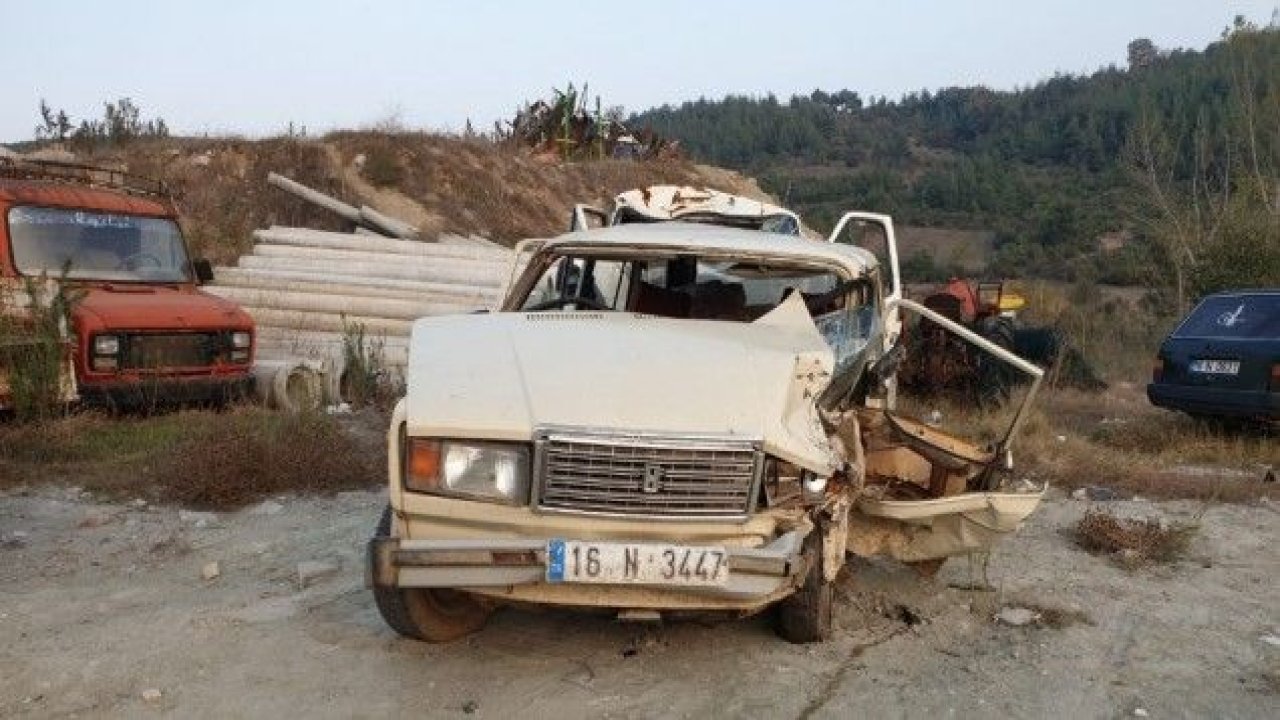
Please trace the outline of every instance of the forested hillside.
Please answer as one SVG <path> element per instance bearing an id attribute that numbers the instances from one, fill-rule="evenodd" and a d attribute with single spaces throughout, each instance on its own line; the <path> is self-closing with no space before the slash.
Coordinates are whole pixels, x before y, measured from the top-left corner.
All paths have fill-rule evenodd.
<path id="1" fill-rule="evenodd" d="M 820 229 L 830 225 L 842 210 L 853 207 L 886 211 L 908 224 L 994 230 L 998 239 L 993 272 L 1073 279 L 1083 278 L 1147 284 L 1171 262 L 1164 233 L 1193 221 L 1169 216 L 1195 205 L 1205 236 L 1218 232 L 1207 213 L 1225 216 L 1229 199 L 1239 193 L 1257 196 L 1273 222 L 1259 226 L 1280 254 L 1275 218 L 1277 169 L 1280 165 L 1280 29 L 1237 21 L 1221 40 L 1202 50 L 1162 50 L 1143 38 L 1129 44 L 1128 68 L 1107 67 L 1088 76 L 1060 75 L 1023 90 L 1000 92 L 978 87 L 923 91 L 896 100 L 865 98 L 849 90 L 790 97 L 704 99 L 642 112 L 633 121 L 680 140 L 694 158 L 749 171 Z M 1166 200 L 1185 207 L 1159 208 L 1161 191 Z M 1100 251 L 1098 239 L 1106 233 L 1110 239 Z"/>

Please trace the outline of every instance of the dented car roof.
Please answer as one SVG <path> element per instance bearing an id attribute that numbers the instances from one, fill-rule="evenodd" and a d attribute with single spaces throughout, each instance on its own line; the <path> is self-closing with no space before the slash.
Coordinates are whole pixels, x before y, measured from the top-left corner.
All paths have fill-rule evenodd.
<path id="1" fill-rule="evenodd" d="M 855 276 L 878 266 L 879 262 L 870 251 L 851 245 L 836 244 L 794 236 L 692 222 L 671 221 L 646 224 L 629 224 L 572 232 L 550 239 L 543 248 L 570 247 L 587 247 L 607 249 L 621 245 L 633 246 L 643 250 L 662 250 L 717 251 L 803 260 L 818 260 L 841 266 Z"/>

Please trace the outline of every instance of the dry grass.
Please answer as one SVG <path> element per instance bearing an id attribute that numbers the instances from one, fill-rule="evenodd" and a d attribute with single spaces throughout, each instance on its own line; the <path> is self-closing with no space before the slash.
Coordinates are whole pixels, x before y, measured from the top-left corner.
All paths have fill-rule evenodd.
<path id="1" fill-rule="evenodd" d="M 1280 483 L 1263 481 L 1267 468 L 1280 468 L 1280 440 L 1262 430 L 1211 426 L 1182 415 L 1150 406 L 1140 386 L 1120 381 L 1102 395 L 1070 390 L 1047 390 L 1037 399 L 1012 447 L 1018 476 L 1046 482 L 1068 492 L 1081 487 L 1099 486 L 1113 489 L 1120 498 L 1139 496 L 1151 499 L 1185 499 L 1245 503 L 1264 497 L 1280 500 Z M 945 399 L 907 398 L 900 402 L 907 413 L 926 418 L 936 409 L 941 415 L 943 430 L 987 444 L 998 439 L 1012 417 L 1013 403 L 997 409 L 984 409 Z"/>
<path id="2" fill-rule="evenodd" d="M 1079 521 L 1074 530 L 1076 542 L 1085 550 L 1113 555 L 1124 565 L 1131 568 L 1152 562 L 1174 562 L 1184 555 L 1197 529 L 1195 524 L 1167 523 L 1154 519 L 1119 518 L 1100 510 L 1091 510 Z"/>
<path id="3" fill-rule="evenodd" d="M 381 446 L 362 442 L 327 415 L 293 415 L 273 412 L 257 406 L 243 406 L 224 412 L 192 411 L 142 418 L 111 418 L 87 413 L 36 425 L 0 426 L 0 486 L 32 482 L 62 481 L 112 499 L 142 498 L 197 508 L 230 509 L 283 493 L 322 494 L 374 486 L 382 482 L 385 453 Z"/>
<path id="4" fill-rule="evenodd" d="M 366 155 L 365 176 L 374 185 L 390 184 L 379 181 L 393 176 L 398 190 L 421 205 L 428 213 L 443 218 L 445 231 L 464 235 L 477 234 L 505 242 L 559 234 L 568 230 L 569 214 L 574 203 L 587 202 L 602 204 L 623 190 L 660 183 L 700 183 L 696 167 L 681 161 L 645 162 L 606 160 L 560 163 L 536 157 L 520 149 L 482 141 L 419 133 L 342 132 L 329 135 L 325 140 L 337 148 L 343 161 L 349 163 L 359 154 Z M 371 166 L 372 158 L 384 159 Z"/>
<path id="5" fill-rule="evenodd" d="M 348 229 L 342 219 L 266 184 L 267 172 L 275 171 L 353 204 L 380 205 L 376 197 L 367 197 L 343 177 L 359 154 L 365 155 L 363 191 L 396 190 L 418 205 L 433 222 L 418 221 L 425 227 L 466 235 L 479 234 L 507 244 L 529 237 L 545 237 L 567 231 L 571 207 L 578 202 L 605 204 L 619 191 L 661 183 L 712 185 L 734 192 L 758 196 L 758 186 L 736 174 L 683 161 L 642 161 L 605 160 L 562 163 L 534 156 L 525 151 L 480 140 L 406 131 L 389 126 L 377 129 L 335 132 L 322 138 L 219 139 L 170 139 L 139 142 L 83 158 L 87 162 L 123 166 L 134 173 L 164 180 L 175 191 L 183 224 L 195 253 L 219 263 L 229 263 L 249 248 L 252 230 L 276 223 L 342 231 Z"/>
<path id="6" fill-rule="evenodd" d="M 343 219 L 266 184 L 267 172 L 278 172 L 327 193 L 349 198 L 339 171 L 333 168 L 323 145 L 313 140 L 282 138 L 254 141 L 227 138 L 212 140 L 168 140 L 137 143 L 85 159 L 93 163 L 123 164 L 133 173 L 164 180 L 174 190 L 184 228 L 195 255 L 207 257 L 218 263 L 228 263 L 250 247 L 252 231 L 272 224 L 305 226 L 333 230 L 346 230 Z"/>
<path id="7" fill-rule="evenodd" d="M 1066 391 L 1047 393 L 1015 451 L 1023 470 L 1068 490 L 1089 486 L 1107 486 L 1125 497 L 1134 495 L 1156 499 L 1185 499 L 1248 502 L 1264 497 L 1280 500 L 1280 486 L 1263 480 L 1266 468 L 1280 466 L 1280 442 L 1259 430 L 1220 428 L 1200 423 L 1182 415 L 1152 408 L 1135 388 L 1120 386 L 1102 397 Z"/>

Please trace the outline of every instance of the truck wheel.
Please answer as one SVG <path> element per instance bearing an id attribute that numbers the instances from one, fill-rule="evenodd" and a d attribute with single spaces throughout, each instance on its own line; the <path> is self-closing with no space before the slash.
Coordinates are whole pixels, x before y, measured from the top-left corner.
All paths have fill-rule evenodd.
<path id="1" fill-rule="evenodd" d="M 434 643 L 449 642 L 481 630 L 491 613 L 491 609 L 469 594 L 449 589 L 403 588 L 374 585 L 373 590 L 375 602 L 381 616 L 390 627 L 403 636 Z M 384 510 L 376 531 L 376 536 L 389 536 L 391 529 L 391 510 L 389 506 Z"/>
<path id="2" fill-rule="evenodd" d="M 1010 395 L 1014 378 L 1009 368 L 1003 361 L 975 349 L 978 360 L 977 374 L 978 388 L 978 403 L 985 405 L 999 405 L 1007 401 Z M 992 317 L 984 320 L 978 327 L 978 333 L 986 339 L 1012 353 L 1014 345 L 1014 326 L 1010 319 L 1003 317 Z"/>
<path id="3" fill-rule="evenodd" d="M 822 565 L 822 538 L 816 529 L 805 541 L 804 557 L 808 565 L 803 584 L 797 592 L 779 602 L 777 606 L 777 631 L 780 637 L 790 642 L 799 644 L 825 641 L 830 637 L 833 624 L 832 620 L 834 592 L 833 584 L 825 580 Z"/>

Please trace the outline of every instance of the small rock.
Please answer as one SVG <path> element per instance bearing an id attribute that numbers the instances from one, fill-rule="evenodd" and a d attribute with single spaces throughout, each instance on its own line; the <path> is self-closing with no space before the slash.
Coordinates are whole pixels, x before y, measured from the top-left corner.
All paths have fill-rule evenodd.
<path id="1" fill-rule="evenodd" d="M 146 500 L 140 498 L 136 498 L 128 503 L 129 507 L 137 509 L 142 509 L 146 508 L 148 504 Z"/>
<path id="2" fill-rule="evenodd" d="M 217 513 L 197 511 L 179 510 L 178 517 L 181 522 L 188 522 L 193 524 L 198 528 L 204 528 L 216 522 L 218 518 Z"/>
<path id="3" fill-rule="evenodd" d="M 255 515 L 271 516 L 276 515 L 283 511 L 284 507 L 282 504 L 273 500 L 266 500 L 255 506 L 250 512 Z"/>
<path id="4" fill-rule="evenodd" d="M 1280 636 L 1272 634 L 1265 634 L 1260 637 L 1261 641 L 1274 647 L 1280 647 Z"/>
<path id="5" fill-rule="evenodd" d="M 161 691 L 157 688 L 149 688 L 142 691 L 141 696 L 144 701 L 151 702 L 157 702 L 161 700 L 163 696 Z"/>
<path id="6" fill-rule="evenodd" d="M 201 576 L 203 580 L 210 581 L 220 576 L 220 564 L 216 561 L 212 561 L 204 564 L 201 571 Z"/>
<path id="7" fill-rule="evenodd" d="M 0 535 L 0 547 L 7 549 L 21 549 L 26 547 L 29 543 L 29 534 L 24 531 L 13 531 L 6 534 Z"/>
<path id="8" fill-rule="evenodd" d="M 1038 619 L 1039 615 L 1030 609 L 1021 607 L 1004 607 L 997 614 L 995 619 L 1004 624 L 1016 627 L 1028 625 Z"/>
<path id="9" fill-rule="evenodd" d="M 1126 566 L 1135 566 L 1140 564 L 1142 557 L 1140 553 L 1136 550 L 1131 548 L 1124 548 L 1116 552 L 1116 557 L 1120 563 Z"/>
<path id="10" fill-rule="evenodd" d="M 189 161 L 194 165 L 204 167 L 210 165 L 211 161 L 211 154 L 208 152 L 207 152 L 193 156 Z"/>
<path id="11" fill-rule="evenodd" d="M 315 582 L 338 572 L 338 566 L 330 562 L 316 561 L 305 561 L 297 564 L 297 577 L 299 587 L 305 589 Z"/>
<path id="12" fill-rule="evenodd" d="M 474 714 L 478 708 L 478 702 L 473 700 L 469 700 L 464 702 L 461 708 L 464 714 Z"/>
<path id="13" fill-rule="evenodd" d="M 1142 717 L 1144 718 L 1150 716 L 1147 710 L 1139 707 L 1134 709 L 1133 714 L 1136 717 Z"/>
<path id="14" fill-rule="evenodd" d="M 930 412 L 926 423 L 934 427 L 940 425 L 943 419 L 943 416 L 941 412 L 935 409 Z"/>
<path id="15" fill-rule="evenodd" d="M 1057 435 L 1056 437 L 1055 435 L 1055 440 L 1059 443 L 1065 443 L 1067 439 L 1065 435 Z"/>
<path id="16" fill-rule="evenodd" d="M 358 169 L 362 169 L 367 161 L 367 156 L 363 153 L 358 153 L 353 159 L 353 165 Z"/>
<path id="17" fill-rule="evenodd" d="M 1076 500 L 1108 501 L 1117 499 L 1117 492 L 1111 488 L 1103 486 L 1085 486 L 1087 487 L 1078 488 L 1072 492 L 1071 497 Z"/>
<path id="18" fill-rule="evenodd" d="M 1008 490 L 1009 492 L 1022 493 L 1033 493 L 1041 491 L 1042 487 L 1038 485 L 1029 478 L 1022 478 L 1012 483 Z"/>
<path id="19" fill-rule="evenodd" d="M 104 510 L 95 509 L 87 512 L 83 518 L 78 522 L 78 527 L 83 528 L 95 528 L 109 523 L 113 517 Z"/>

